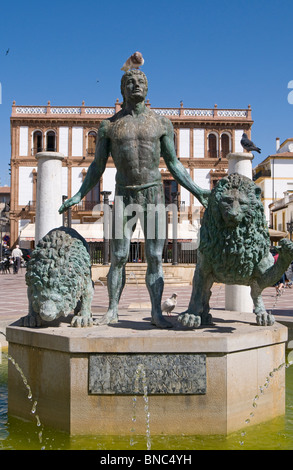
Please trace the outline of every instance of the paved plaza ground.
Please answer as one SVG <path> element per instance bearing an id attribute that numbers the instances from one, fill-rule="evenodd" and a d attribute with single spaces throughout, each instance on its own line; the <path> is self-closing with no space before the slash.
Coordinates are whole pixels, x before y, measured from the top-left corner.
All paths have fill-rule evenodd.
<path id="1" fill-rule="evenodd" d="M 28 311 L 28 303 L 25 280 L 25 269 L 24 268 L 17 274 L 0 274 L 0 292 L 1 296 L 0 313 L 0 330 L 5 332 L 5 327 L 21 317 L 26 315 Z M 275 288 L 271 287 L 264 290 L 263 295 L 264 300 L 267 310 L 272 310 L 277 322 L 286 324 L 291 330 L 288 337 L 292 338 L 293 334 L 293 287 L 284 289 L 282 295 L 277 298 Z M 126 283 L 120 302 L 120 309 L 128 309 L 134 307 L 146 310 L 150 305 L 149 296 L 146 287 Z M 177 305 L 172 315 L 173 317 L 182 312 L 187 308 L 191 294 L 192 286 L 179 286 L 173 287 L 166 284 L 163 296 L 163 300 L 169 297 L 175 291 L 178 295 L 178 300 Z M 93 316 L 106 312 L 108 304 L 108 298 L 107 287 L 99 283 L 95 285 L 94 298 L 92 304 L 92 310 Z M 215 284 L 212 289 L 211 308 L 216 310 L 225 308 L 225 286 L 221 284 Z M 3 336 L 0 341 L 3 345 Z"/>

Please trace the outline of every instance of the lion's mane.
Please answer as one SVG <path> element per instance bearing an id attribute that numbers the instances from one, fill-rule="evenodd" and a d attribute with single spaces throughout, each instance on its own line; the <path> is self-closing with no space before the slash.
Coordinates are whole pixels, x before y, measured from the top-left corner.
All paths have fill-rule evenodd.
<path id="1" fill-rule="evenodd" d="M 203 220 L 200 233 L 200 244 L 199 249 L 205 258 L 205 262 L 212 263 L 214 275 L 220 278 L 224 277 L 231 280 L 249 278 L 260 261 L 268 254 L 270 245 L 269 238 L 269 234 L 264 214 L 264 210 L 260 197 L 260 188 L 252 181 L 247 177 L 237 174 L 232 174 L 220 180 L 212 191 L 209 199 L 208 206 L 204 214 Z M 220 203 L 224 193 L 235 188 L 240 192 L 244 192 L 249 201 L 249 203 L 244 210 L 246 211 L 242 220 L 236 227 L 228 227 L 221 214 Z"/>
<path id="2" fill-rule="evenodd" d="M 61 296 L 63 305 L 63 311 L 68 313 L 76 305 L 76 301 L 80 298 L 85 280 L 91 276 L 91 266 L 87 242 L 73 229 L 61 227 L 51 231 L 41 239 L 33 252 L 27 266 L 26 279 L 26 283 L 30 290 L 32 303 L 36 311 L 38 311 L 39 305 L 39 298 L 43 291 L 46 296 L 51 292 L 55 292 Z"/>

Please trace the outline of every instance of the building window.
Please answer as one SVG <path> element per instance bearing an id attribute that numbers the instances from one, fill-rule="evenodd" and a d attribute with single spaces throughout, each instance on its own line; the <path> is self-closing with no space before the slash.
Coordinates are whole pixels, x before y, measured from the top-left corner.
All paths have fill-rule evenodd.
<path id="1" fill-rule="evenodd" d="M 218 158 L 218 147 L 217 136 L 214 134 L 212 133 L 208 135 L 208 157 L 211 158 Z"/>
<path id="2" fill-rule="evenodd" d="M 97 137 L 97 133 L 94 131 L 90 131 L 88 134 L 88 142 L 87 155 L 90 156 L 94 156 L 95 154 L 96 143 Z"/>
<path id="3" fill-rule="evenodd" d="M 172 193 L 178 192 L 178 184 L 175 180 L 169 179 L 171 180 L 164 179 L 163 181 L 165 197 L 165 202 L 167 205 L 172 203 L 173 202 L 173 198 Z"/>
<path id="4" fill-rule="evenodd" d="M 221 158 L 225 158 L 230 151 L 230 139 L 229 135 L 224 133 L 224 134 L 221 135 Z"/>
<path id="5" fill-rule="evenodd" d="M 56 135 L 54 131 L 48 131 L 46 136 L 47 138 L 46 147 L 46 151 L 56 151 Z"/>
<path id="6" fill-rule="evenodd" d="M 81 210 L 90 211 L 98 204 L 100 204 L 101 197 L 100 192 L 101 185 L 101 181 L 97 181 L 99 182 L 87 193 L 79 207 Z M 82 175 L 82 180 L 84 181 L 87 171 L 83 168 Z"/>
<path id="7" fill-rule="evenodd" d="M 34 155 L 37 153 L 42 151 L 43 149 L 43 136 L 41 131 L 34 131 L 33 136 L 33 142 L 32 155 Z"/>

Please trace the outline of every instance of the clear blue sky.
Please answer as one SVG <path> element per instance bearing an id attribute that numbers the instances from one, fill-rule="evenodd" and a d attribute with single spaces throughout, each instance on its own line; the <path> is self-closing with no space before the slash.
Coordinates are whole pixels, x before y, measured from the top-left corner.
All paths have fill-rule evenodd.
<path id="1" fill-rule="evenodd" d="M 91 0 L 78 1 L 74 0 L 26 1 L 15 0 L 1 5 L 0 16 L 0 81 L 2 85 L 2 103 L 0 107 L 0 172 L 1 184 L 9 184 L 8 165 L 10 158 L 10 120 L 12 100 L 19 105 L 45 105 L 49 99 L 52 105 L 80 105 L 83 99 L 88 106 L 113 106 L 116 98 L 121 98 L 120 91 L 121 67 L 126 58 L 136 50 L 142 51 L 145 59 L 143 69 L 149 80 L 149 99 L 153 107 L 177 107 L 182 99 L 185 107 L 197 107 L 210 108 L 216 103 L 219 108 L 245 108 L 251 103 L 254 123 L 252 136 L 255 143 L 262 148 L 262 154 L 254 159 L 254 166 L 268 155 L 275 152 L 275 138 L 280 136 L 281 142 L 293 135 L 293 105 L 288 102 L 288 82 L 293 79 L 293 39 L 292 28 L 293 0 L 148 0 L 113 0 L 109 1 Z"/>

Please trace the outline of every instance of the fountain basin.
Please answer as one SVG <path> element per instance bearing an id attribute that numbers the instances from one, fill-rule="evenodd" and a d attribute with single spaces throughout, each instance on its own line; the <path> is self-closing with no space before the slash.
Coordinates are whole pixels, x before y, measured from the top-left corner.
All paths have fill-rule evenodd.
<path id="1" fill-rule="evenodd" d="M 213 310 L 213 325 L 195 330 L 187 330 L 177 324 L 175 314 L 171 319 L 175 328 L 161 331 L 150 324 L 150 312 L 137 309 L 120 310 L 119 324 L 87 328 L 70 328 L 70 318 L 59 325 L 33 329 L 22 327 L 15 323 L 8 327 L 6 331 L 10 354 L 20 366 L 32 390 L 42 424 L 73 434 L 131 435 L 135 376 L 136 365 L 142 363 L 146 371 L 149 398 L 150 430 L 152 434 L 225 435 L 243 428 L 252 411 L 254 415 L 253 424 L 262 423 L 285 413 L 285 372 L 284 367 L 275 373 L 264 393 L 257 402 L 257 408 L 253 408 L 254 399 L 272 371 L 285 362 L 285 352 L 287 337 L 287 327 L 277 323 L 270 327 L 256 326 L 254 314 Z M 28 402 L 22 381 L 17 371 L 9 363 L 8 378 L 8 411 L 10 415 L 26 419 L 32 419 Z M 137 434 L 145 434 L 146 427 L 143 395 L 137 399 L 135 430 Z"/>

